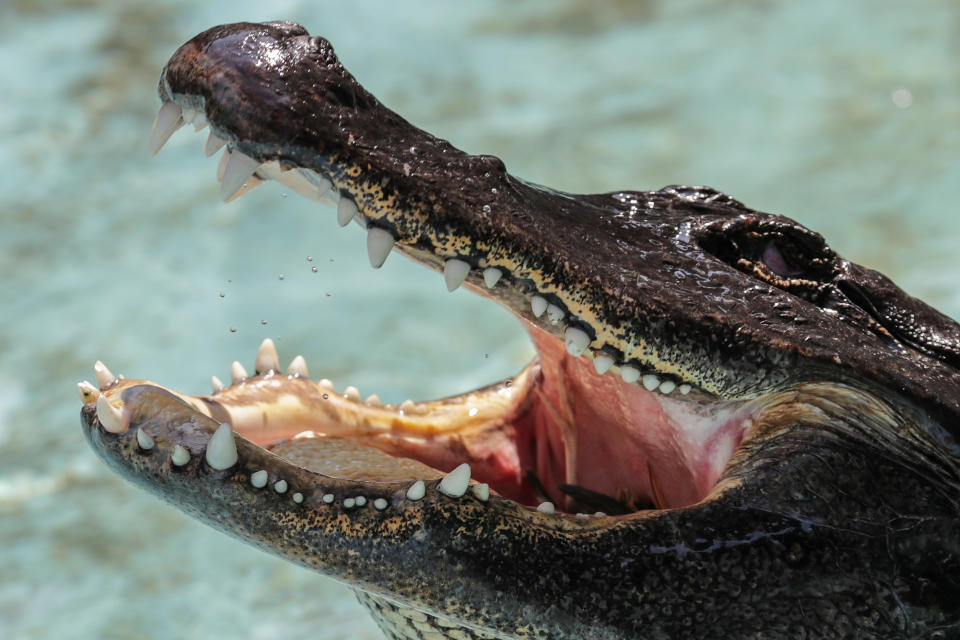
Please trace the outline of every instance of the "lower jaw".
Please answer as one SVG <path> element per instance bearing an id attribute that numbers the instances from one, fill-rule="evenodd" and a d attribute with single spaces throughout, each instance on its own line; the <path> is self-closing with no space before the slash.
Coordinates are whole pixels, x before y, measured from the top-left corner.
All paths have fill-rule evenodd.
<path id="1" fill-rule="evenodd" d="M 257 359 L 257 375 L 250 377 L 235 368 L 235 382 L 209 396 L 176 395 L 200 412 L 222 422 L 230 422 L 238 433 L 285 459 L 290 464 L 344 480 L 392 482 L 437 478 L 466 461 L 475 480 L 488 484 L 502 496 L 531 507 L 549 501 L 561 511 L 601 511 L 618 513 L 687 506 L 704 498 L 713 489 L 750 423 L 742 410 L 716 407 L 716 403 L 695 394 L 682 400 L 664 397 L 610 375 L 598 376 L 588 360 L 567 357 L 563 345 L 550 336 L 534 334 L 541 356 L 514 378 L 480 390 L 433 402 L 383 405 L 374 397 L 362 402 L 353 388 L 337 394 L 331 381 L 312 382 L 304 369 L 281 375 L 273 343 L 263 345 Z"/>

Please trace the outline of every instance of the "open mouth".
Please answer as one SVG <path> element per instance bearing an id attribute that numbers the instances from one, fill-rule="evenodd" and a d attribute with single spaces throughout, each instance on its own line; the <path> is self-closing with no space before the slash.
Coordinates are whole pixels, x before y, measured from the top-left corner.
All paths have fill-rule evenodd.
<path id="1" fill-rule="evenodd" d="M 721 398 L 689 366 L 646 344 L 628 352 L 619 347 L 596 310 L 571 287 L 545 276 L 546 267 L 522 253 L 461 231 L 461 221 L 432 222 L 407 187 L 355 158 L 346 147 L 366 144 L 348 133 L 345 142 L 310 148 L 250 134 L 254 126 L 270 131 L 270 110 L 252 124 L 238 116 L 252 117 L 243 100 L 213 99 L 214 89 L 184 80 L 204 66 L 188 43 L 170 62 L 160 83 L 162 104 L 149 144 L 155 155 L 174 132 L 189 123 L 198 131 L 211 126 L 202 151 L 209 157 L 224 148 L 216 171 L 223 199 L 229 202 L 272 180 L 308 198 L 334 206 L 341 226 L 356 222 L 366 231 L 370 263 L 377 269 L 394 249 L 442 273 L 448 291 L 464 286 L 509 308 L 527 328 L 538 354 L 516 377 L 442 400 L 385 405 L 374 395 L 362 399 L 354 387 L 340 388 L 327 379 L 311 380 L 305 359 L 297 355 L 284 374 L 273 342 L 266 340 L 257 354 L 252 377 L 240 363 L 234 363 L 230 386 L 214 378 L 211 396 L 176 395 L 194 410 L 232 427 L 233 431 L 297 467 L 358 484 L 373 480 L 410 486 L 421 481 L 466 477 L 473 482 L 475 496 L 485 499 L 488 492 L 547 513 L 622 515 L 688 506 L 703 500 L 714 489 L 738 446 L 752 427 L 752 403 Z M 121 398 L 138 382 L 118 379 L 98 362 L 98 388 L 83 382 L 80 389 L 85 402 L 97 402 L 99 422 L 110 432 L 124 432 L 137 410 Z M 420 166 L 403 157 L 382 159 L 402 176 L 413 177 L 449 155 L 437 140 L 416 129 L 419 139 L 402 140 L 405 151 L 426 158 Z M 480 169 L 496 165 L 490 158 L 460 154 L 459 161 Z M 484 215 L 497 205 L 498 188 L 484 189 L 493 204 L 475 204 Z M 388 117 L 380 133 L 396 143 Z M 147 432 L 139 446 L 156 440 Z M 537 187 L 513 184 L 532 193 Z M 176 71 L 190 63 L 190 74 Z"/>

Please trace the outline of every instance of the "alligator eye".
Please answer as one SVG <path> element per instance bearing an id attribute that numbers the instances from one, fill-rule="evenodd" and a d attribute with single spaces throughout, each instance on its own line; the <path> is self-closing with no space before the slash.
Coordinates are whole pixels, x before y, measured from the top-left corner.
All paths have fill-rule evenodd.
<path id="1" fill-rule="evenodd" d="M 763 251 L 761 259 L 765 266 L 776 275 L 782 278 L 790 278 L 801 274 L 804 270 L 792 266 L 784 256 L 777 244 L 775 240 L 770 240 L 767 244 Z"/>

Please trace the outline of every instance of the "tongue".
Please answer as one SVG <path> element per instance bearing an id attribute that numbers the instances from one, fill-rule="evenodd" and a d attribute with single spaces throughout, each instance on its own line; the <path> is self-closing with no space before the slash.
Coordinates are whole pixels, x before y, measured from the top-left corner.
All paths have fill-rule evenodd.
<path id="1" fill-rule="evenodd" d="M 329 437 L 309 432 L 267 447 L 274 453 L 301 467 L 332 477 L 360 481 L 398 482 L 421 479 L 432 479 L 442 477 L 442 472 L 412 459 L 397 457 L 347 438 Z"/>

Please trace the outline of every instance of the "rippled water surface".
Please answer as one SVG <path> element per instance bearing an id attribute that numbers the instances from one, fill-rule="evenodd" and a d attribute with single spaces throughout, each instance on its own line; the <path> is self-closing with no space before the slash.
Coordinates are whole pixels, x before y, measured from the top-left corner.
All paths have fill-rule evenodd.
<path id="1" fill-rule="evenodd" d="M 346 67 L 381 100 L 417 124 L 471 152 L 499 154 L 514 174 L 568 191 L 596 191 L 701 182 L 722 189 L 753 207 L 792 216 L 820 232 L 845 256 L 885 272 L 910 292 L 960 317 L 958 190 L 960 183 L 960 9 L 955 2 L 863 0 L 752 1 L 552 2 L 445 3 L 441 2 L 123 2 L 11 0 L 0 5 L 0 568 L 0 638 L 378 638 L 378 632 L 346 589 L 199 525 L 110 473 L 91 453 L 81 435 L 75 382 L 92 376 L 91 364 L 100 357 L 115 371 L 200 394 L 213 374 L 225 377 L 234 358 L 250 364 L 262 338 L 276 338 L 283 361 L 303 352 L 313 373 L 393 402 L 441 396 L 481 385 L 516 371 L 532 355 L 525 336 L 512 316 L 462 290 L 448 295 L 439 276 L 393 255 L 379 272 L 369 269 L 361 228 L 339 229 L 330 210 L 269 184 L 231 205 L 220 204 L 214 160 L 201 156 L 203 136 L 179 131 L 155 160 L 146 152 L 159 70 L 178 45 L 213 23 L 290 18 L 332 41 Z"/>

